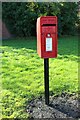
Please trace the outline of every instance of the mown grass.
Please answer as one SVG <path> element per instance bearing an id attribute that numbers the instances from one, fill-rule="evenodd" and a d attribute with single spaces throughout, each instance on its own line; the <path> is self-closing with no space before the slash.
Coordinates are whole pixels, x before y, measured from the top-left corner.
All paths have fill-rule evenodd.
<path id="1" fill-rule="evenodd" d="M 36 50 L 36 38 L 26 38 L 28 39 L 20 38 L 15 38 L 17 39 L 3 40 L 2 43 L 4 45 L 0 46 L 0 50 L 2 51 L 2 94 L 2 117 L 5 118 L 26 118 L 29 116 L 26 111 L 26 108 L 28 101 L 39 96 L 44 95 L 44 70 L 43 63 L 44 63 L 43 59 L 39 58 L 39 57 Z M 49 59 L 50 69 L 50 95 L 55 95 L 63 93 L 61 92 L 66 92 L 70 94 L 79 92 L 78 91 L 78 38 L 74 36 L 75 37 L 65 37 L 59 38 L 58 43 L 58 57 L 54 59 L 53 58 Z"/>

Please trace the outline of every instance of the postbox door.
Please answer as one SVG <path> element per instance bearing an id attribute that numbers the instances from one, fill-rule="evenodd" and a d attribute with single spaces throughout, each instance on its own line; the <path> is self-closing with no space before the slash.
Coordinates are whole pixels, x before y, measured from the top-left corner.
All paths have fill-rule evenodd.
<path id="1" fill-rule="evenodd" d="M 50 29 L 46 30 L 48 29 L 47 28 L 43 29 L 42 36 L 42 56 L 45 58 L 52 57 L 56 57 L 57 53 L 57 38 L 55 37 L 57 37 L 55 33 L 55 31 L 53 28 L 52 30 Z M 50 30 L 51 30 L 51 31 L 50 32 Z M 48 31 L 48 32 L 47 33 L 47 31 Z"/>
<path id="2" fill-rule="evenodd" d="M 55 57 L 57 53 L 57 46 L 56 35 L 55 34 L 51 34 L 51 36 L 49 38 L 45 33 L 42 37 L 42 57 L 46 58 L 51 57 Z"/>

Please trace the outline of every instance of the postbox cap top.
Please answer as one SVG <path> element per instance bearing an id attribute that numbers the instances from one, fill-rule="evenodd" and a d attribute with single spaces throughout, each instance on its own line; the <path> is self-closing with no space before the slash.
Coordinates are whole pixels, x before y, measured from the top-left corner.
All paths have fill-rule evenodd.
<path id="1" fill-rule="evenodd" d="M 47 17 L 58 17 L 56 16 L 40 16 L 40 18 Z"/>
<path id="2" fill-rule="evenodd" d="M 42 16 L 37 19 L 37 20 L 41 22 L 41 26 L 43 24 L 57 24 L 57 16 Z"/>
<path id="3" fill-rule="evenodd" d="M 57 16 L 43 16 L 39 17 L 40 19 L 43 18 L 57 18 Z"/>

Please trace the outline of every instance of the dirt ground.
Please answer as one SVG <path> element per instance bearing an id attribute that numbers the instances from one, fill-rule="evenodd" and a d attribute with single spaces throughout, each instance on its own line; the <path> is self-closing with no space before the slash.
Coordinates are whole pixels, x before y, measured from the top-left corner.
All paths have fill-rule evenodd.
<path id="1" fill-rule="evenodd" d="M 55 96 L 50 96 L 49 103 L 49 105 L 45 105 L 45 101 L 44 97 L 40 97 L 36 99 L 34 99 L 31 101 L 29 101 L 27 108 L 26 106 L 26 111 L 30 114 L 30 118 L 34 118 L 32 119 L 39 118 L 69 118 L 76 119 L 80 118 L 80 113 L 79 102 L 80 102 L 77 96 L 75 95 L 71 95 L 65 94 L 63 93 L 62 95 L 54 97 Z"/>

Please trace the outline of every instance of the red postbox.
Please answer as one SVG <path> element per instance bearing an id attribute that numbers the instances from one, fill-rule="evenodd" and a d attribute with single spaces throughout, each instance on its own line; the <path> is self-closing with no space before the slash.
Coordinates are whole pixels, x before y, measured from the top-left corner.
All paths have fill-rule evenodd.
<path id="1" fill-rule="evenodd" d="M 39 17 L 37 20 L 37 52 L 41 58 L 53 58 L 57 57 L 57 17 L 55 16 L 42 16 L 44 17 Z"/>

